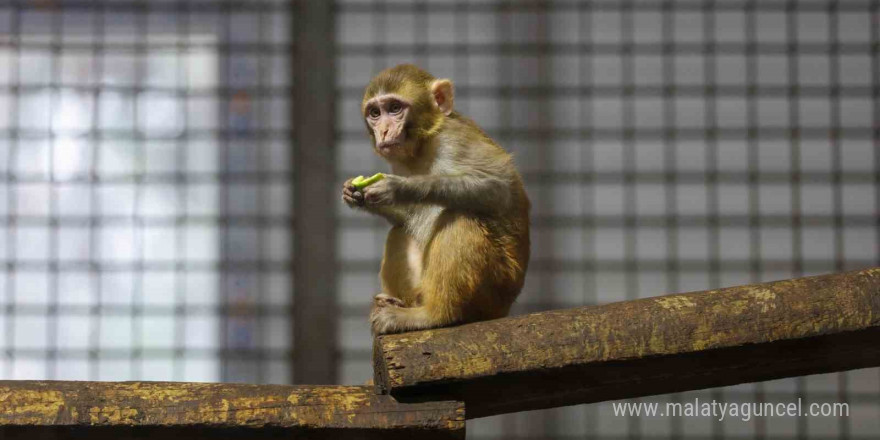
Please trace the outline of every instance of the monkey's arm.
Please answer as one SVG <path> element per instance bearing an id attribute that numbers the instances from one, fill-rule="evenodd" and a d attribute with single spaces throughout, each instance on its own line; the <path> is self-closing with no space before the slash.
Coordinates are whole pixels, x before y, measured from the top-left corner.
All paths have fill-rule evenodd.
<path id="1" fill-rule="evenodd" d="M 399 203 L 425 203 L 438 205 L 477 212 L 484 211 L 496 212 L 507 207 L 510 203 L 511 195 L 510 183 L 501 178 L 483 173 L 471 173 L 458 175 L 427 175 L 415 176 L 403 179 L 397 184 L 395 201 Z"/>
<path id="2" fill-rule="evenodd" d="M 380 206 L 365 206 L 367 205 L 361 207 L 366 211 L 385 218 L 394 225 L 401 225 L 405 224 L 407 219 L 410 215 L 409 210 L 403 206 L 386 205 Z"/>

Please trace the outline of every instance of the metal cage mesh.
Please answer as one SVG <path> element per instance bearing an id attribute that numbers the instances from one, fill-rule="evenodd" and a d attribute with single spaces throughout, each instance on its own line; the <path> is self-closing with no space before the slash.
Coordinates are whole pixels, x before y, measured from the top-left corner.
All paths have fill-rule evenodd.
<path id="1" fill-rule="evenodd" d="M 336 132 L 337 180 L 387 169 L 371 152 L 358 111 L 362 88 L 376 71 L 401 62 L 414 62 L 456 83 L 457 106 L 515 155 L 533 204 L 532 257 L 526 285 L 513 313 L 578 306 L 880 265 L 880 127 L 880 1 L 582 1 L 337 0 L 335 14 L 336 119 L 326 122 Z M 0 3 L 0 331 L 0 377 L 111 380 L 212 380 L 283 383 L 291 380 L 292 265 L 294 166 L 291 123 L 292 65 L 296 65 L 294 31 L 296 1 L 23 0 Z M 724 419 L 615 416 L 609 403 L 486 418 L 469 423 L 470 438 L 872 438 L 880 428 L 880 372 L 868 369 L 635 400 L 686 402 L 695 398 L 731 402 L 849 402 L 850 417 Z M 387 225 L 337 205 L 337 265 L 326 270 L 336 278 L 338 313 L 314 318 L 335 320 L 339 330 L 324 345 L 338 357 L 340 383 L 361 383 L 371 376 L 367 305 L 380 288 L 376 275 Z"/>
<path id="2" fill-rule="evenodd" d="M 4 259 L 0 275 L 0 347 L 0 373 L 4 378 L 288 381 L 288 337 L 290 206 L 289 118 L 290 5 L 284 2 L 211 2 L 37 1 L 0 4 L 0 202 L 0 258 Z"/>

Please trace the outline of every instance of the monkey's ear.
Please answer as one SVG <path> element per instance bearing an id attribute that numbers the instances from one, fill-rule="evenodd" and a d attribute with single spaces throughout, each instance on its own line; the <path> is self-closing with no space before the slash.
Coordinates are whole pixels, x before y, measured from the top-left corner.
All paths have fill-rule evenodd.
<path id="1" fill-rule="evenodd" d="M 433 82 L 431 86 L 431 92 L 435 102 L 438 107 L 444 115 L 449 115 L 453 111 L 454 93 L 454 89 L 452 81 L 445 79 L 438 79 Z"/>

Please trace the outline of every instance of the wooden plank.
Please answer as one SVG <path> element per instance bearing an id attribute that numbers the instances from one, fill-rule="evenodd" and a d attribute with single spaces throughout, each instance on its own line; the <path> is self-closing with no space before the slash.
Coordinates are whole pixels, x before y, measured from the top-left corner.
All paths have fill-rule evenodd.
<path id="1" fill-rule="evenodd" d="M 291 61 L 293 76 L 291 103 L 292 108 L 294 189 L 293 283 L 295 300 L 292 308 L 293 326 L 292 377 L 295 384 L 337 384 L 337 337 L 338 311 L 336 301 L 336 225 L 335 216 L 340 200 L 341 182 L 336 183 L 335 134 L 335 59 L 334 2 L 322 0 L 293 0 L 298 7 L 293 11 L 294 53 Z"/>
<path id="2" fill-rule="evenodd" d="M 0 381 L 0 438 L 68 438 L 80 436 L 90 438 L 116 438 L 158 436 L 165 438 L 259 438 L 266 437 L 346 439 L 351 438 L 400 438 L 463 439 L 465 430 L 464 407 L 460 402 L 398 403 L 391 396 L 375 394 L 372 386 L 301 386 L 144 382 Z"/>
<path id="3" fill-rule="evenodd" d="M 590 307 L 544 312 L 447 328 L 378 337 L 374 347 L 375 381 L 380 390 L 407 402 L 442 398 L 465 401 L 469 418 L 519 411 L 715 387 L 750 382 L 876 366 L 880 365 L 880 267 L 866 270 L 700 292 L 657 297 Z"/>

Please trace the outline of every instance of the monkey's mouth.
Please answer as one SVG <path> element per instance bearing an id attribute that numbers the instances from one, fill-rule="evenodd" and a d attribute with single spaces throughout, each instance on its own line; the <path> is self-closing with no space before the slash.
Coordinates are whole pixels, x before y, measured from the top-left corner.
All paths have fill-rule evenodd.
<path id="1" fill-rule="evenodd" d="M 377 144 L 377 149 L 383 153 L 387 153 L 391 151 L 396 148 L 400 147 L 402 141 L 398 140 L 394 140 L 392 141 L 388 141 Z"/>

